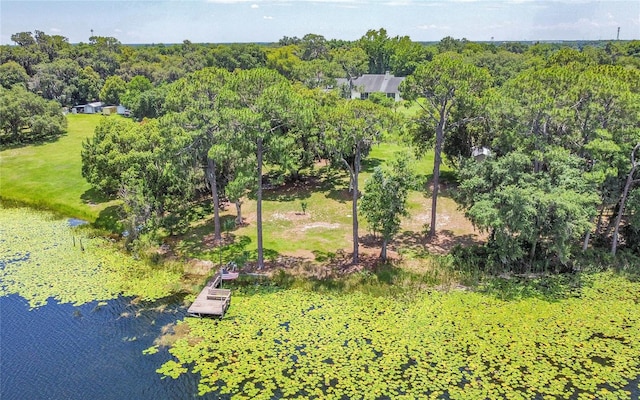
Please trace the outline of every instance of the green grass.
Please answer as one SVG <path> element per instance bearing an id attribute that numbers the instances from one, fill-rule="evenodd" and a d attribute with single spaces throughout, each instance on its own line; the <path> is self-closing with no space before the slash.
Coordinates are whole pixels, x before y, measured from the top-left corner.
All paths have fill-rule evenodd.
<path id="1" fill-rule="evenodd" d="M 362 184 L 370 176 L 376 166 L 384 164 L 385 161 L 395 158 L 397 154 L 412 154 L 416 159 L 414 167 L 414 171 L 419 182 L 425 183 L 432 178 L 434 161 L 434 152 L 430 150 L 424 153 L 416 154 L 412 148 L 403 143 L 384 142 L 373 147 L 368 157 L 363 162 L 363 169 L 361 176 Z M 441 177 L 451 180 L 453 177 L 453 171 L 448 164 L 444 163 L 441 166 Z"/>
<path id="2" fill-rule="evenodd" d="M 289 186 L 263 191 L 263 241 L 265 249 L 277 254 L 313 259 L 313 253 L 333 253 L 342 250 L 348 253 L 352 250 L 352 213 L 351 194 L 348 190 L 348 173 L 342 169 L 332 169 L 323 165 L 308 173 L 312 178 L 295 187 Z M 419 237 L 424 230 L 424 222 L 420 222 L 430 204 L 430 195 L 426 195 L 426 182 L 431 179 L 433 166 L 433 151 L 418 157 L 414 165 L 417 178 L 425 192 L 411 192 L 408 203 L 408 208 L 416 218 L 406 218 L 403 229 L 406 237 Z M 220 251 L 202 238 L 213 233 L 212 216 L 205 220 L 197 221 L 180 239 L 177 249 L 183 256 L 217 260 Z M 223 251 L 223 262 L 232 260 L 254 259 L 257 245 L 257 237 L 255 221 L 256 203 L 254 198 L 248 198 L 243 205 L 243 216 L 248 224 L 233 230 L 232 234 L 245 240 L 244 251 Z M 365 160 L 359 178 L 359 186 L 362 191 L 366 180 L 371 176 L 374 168 L 395 157 L 397 153 L 410 153 L 414 150 L 402 143 L 385 142 L 374 146 Z M 463 218 L 455 202 L 444 193 L 439 202 L 439 212 Z M 360 238 L 371 233 L 364 218 L 359 215 L 359 232 Z M 230 206 L 222 214 L 223 218 L 235 217 L 235 206 Z M 307 202 L 307 212 L 302 214 L 301 201 Z M 443 164 L 442 172 L 452 174 L 451 169 Z M 372 247 L 369 251 L 379 253 L 378 247 Z"/>
<path id="3" fill-rule="evenodd" d="M 348 190 L 348 178 L 346 172 L 333 170 L 323 166 L 311 172 L 312 178 L 296 187 L 287 187 L 265 190 L 263 194 L 263 246 L 274 253 L 313 260 L 314 253 L 335 253 L 340 250 L 350 253 L 352 249 L 352 211 L 351 194 Z M 197 221 L 178 239 L 177 251 L 184 256 L 218 261 L 219 250 L 204 238 L 213 234 L 213 224 L 212 215 L 203 220 Z M 245 241 L 244 251 L 223 251 L 223 263 L 232 260 L 254 259 L 257 245 L 256 219 L 256 203 L 254 198 L 245 199 L 242 213 L 248 225 L 231 230 L 232 234 Z M 421 236 L 424 230 L 424 219 L 426 207 L 430 207 L 430 197 L 423 192 L 412 191 L 407 206 L 412 214 L 403 225 L 404 237 L 415 238 Z M 364 161 L 359 180 L 361 190 L 375 167 L 394 157 L 395 153 L 413 151 L 406 146 L 392 143 L 384 143 L 374 147 L 369 157 Z M 440 198 L 438 209 L 441 213 L 463 218 L 462 212 L 457 209 L 457 204 L 445 195 Z M 416 162 L 416 172 L 420 175 L 422 170 L 432 170 L 433 154 L 428 154 Z M 364 218 L 359 215 L 359 236 L 363 237 L 371 233 Z M 230 206 L 220 215 L 230 219 L 235 217 L 235 206 Z M 308 203 L 306 213 L 302 214 L 301 201 Z M 365 250 L 378 254 L 379 248 L 375 246 Z M 427 177 L 421 176 L 420 181 L 424 182 Z M 397 245 L 406 246 L 398 241 Z"/>
<path id="4" fill-rule="evenodd" d="M 68 115 L 68 131 L 66 135 L 53 142 L 4 150 L 0 152 L 0 198 L 4 201 L 21 203 L 32 207 L 46 209 L 68 216 L 80 218 L 94 222 L 99 217 L 101 212 L 113 204 L 96 193 L 81 175 L 81 146 L 85 138 L 92 136 L 95 128 L 103 116 L 97 115 Z"/>
<path id="5" fill-rule="evenodd" d="M 351 229 L 351 205 L 347 175 L 328 171 L 326 166 L 317 171 L 319 177 L 307 181 L 304 185 L 266 190 L 263 196 L 263 207 L 264 247 L 278 253 L 309 258 L 313 257 L 311 251 L 334 252 L 339 248 L 349 248 L 348 239 Z M 183 243 L 178 243 L 178 249 L 186 256 L 216 259 L 217 250 L 203 243 L 202 238 L 213 233 L 213 222 L 211 218 L 196 222 L 183 237 Z M 256 220 L 256 202 L 254 198 L 244 200 L 243 214 L 247 224 L 230 232 L 237 237 L 246 237 L 249 241 L 246 247 L 247 251 L 254 251 L 257 245 Z M 231 206 L 222 213 L 223 218 L 235 218 L 235 207 Z M 302 213 L 301 201 L 305 201 L 307 205 L 306 213 Z"/>

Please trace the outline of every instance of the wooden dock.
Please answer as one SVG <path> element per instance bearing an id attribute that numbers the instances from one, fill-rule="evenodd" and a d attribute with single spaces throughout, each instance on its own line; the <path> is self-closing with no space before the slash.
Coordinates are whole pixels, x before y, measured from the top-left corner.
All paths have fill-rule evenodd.
<path id="1" fill-rule="evenodd" d="M 198 317 L 209 316 L 218 316 L 222 318 L 231 303 L 231 290 L 218 288 L 223 279 L 223 278 L 219 272 L 210 280 L 197 297 L 193 304 L 189 307 L 188 312 L 189 315 Z"/>

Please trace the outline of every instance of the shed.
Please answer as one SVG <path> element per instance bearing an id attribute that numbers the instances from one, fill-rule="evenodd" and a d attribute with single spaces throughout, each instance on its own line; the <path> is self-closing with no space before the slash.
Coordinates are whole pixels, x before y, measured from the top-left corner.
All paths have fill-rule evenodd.
<path id="1" fill-rule="evenodd" d="M 117 112 L 117 106 L 106 106 L 102 107 L 102 114 L 105 115 L 109 115 L 116 114 Z"/>
<path id="2" fill-rule="evenodd" d="M 84 111 L 82 112 L 89 114 L 93 114 L 98 113 L 102 111 L 103 103 L 101 102 L 94 102 L 84 105 Z"/>
<path id="3" fill-rule="evenodd" d="M 489 148 L 485 147 L 473 147 L 472 150 L 472 158 L 473 156 L 476 161 L 482 161 L 484 160 L 491 155 L 491 152 Z"/>

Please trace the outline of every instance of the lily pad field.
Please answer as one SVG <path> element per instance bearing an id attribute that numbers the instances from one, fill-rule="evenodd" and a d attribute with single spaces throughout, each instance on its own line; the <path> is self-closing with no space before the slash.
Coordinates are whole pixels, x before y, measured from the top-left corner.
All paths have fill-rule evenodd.
<path id="1" fill-rule="evenodd" d="M 153 300 L 165 297 L 179 290 L 181 271 L 165 268 L 159 269 L 125 255 L 108 240 L 98 237 L 92 237 L 81 231 L 71 229 L 68 221 L 57 218 L 48 213 L 22 208 L 0 208 L 0 295 L 17 294 L 26 299 L 32 308 L 44 305 L 50 298 L 58 302 L 78 305 L 97 300 L 101 301 L 113 299 L 120 295 L 137 296 L 142 300 Z"/>
<path id="2" fill-rule="evenodd" d="M 346 294 L 314 292 L 296 289 L 248 291 L 235 295 L 230 313 L 221 321 L 189 319 L 180 323 L 188 326 L 189 335 L 175 342 L 170 352 L 177 358 L 164 364 L 159 372 L 175 377 L 188 371 L 201 374 L 200 393 L 216 392 L 247 398 L 440 398 L 473 399 L 497 398 L 520 399 L 540 398 L 617 399 L 637 398 L 640 367 L 640 285 L 608 274 L 589 276 L 580 289 L 554 301 L 535 297 L 506 301 L 489 294 L 455 291 L 447 293 L 429 292 L 412 299 L 397 299 L 357 293 Z"/>

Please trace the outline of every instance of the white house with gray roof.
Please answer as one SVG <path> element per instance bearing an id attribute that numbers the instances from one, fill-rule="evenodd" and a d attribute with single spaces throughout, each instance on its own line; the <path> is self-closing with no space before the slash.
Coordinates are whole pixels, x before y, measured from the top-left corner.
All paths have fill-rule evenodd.
<path id="1" fill-rule="evenodd" d="M 396 101 L 401 100 L 399 88 L 400 84 L 406 78 L 402 77 L 395 77 L 388 72 L 385 74 L 366 74 L 352 80 L 344 79 L 337 79 L 337 87 L 345 87 L 350 89 L 351 99 L 367 99 L 371 93 L 379 92 L 380 93 L 385 93 L 387 97 L 392 98 Z"/>

